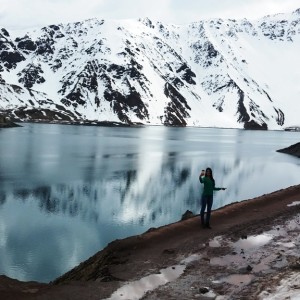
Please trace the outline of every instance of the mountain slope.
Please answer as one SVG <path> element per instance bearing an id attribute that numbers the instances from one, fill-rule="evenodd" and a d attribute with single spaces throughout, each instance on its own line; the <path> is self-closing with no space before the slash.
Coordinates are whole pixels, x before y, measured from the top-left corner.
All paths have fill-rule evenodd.
<path id="1" fill-rule="evenodd" d="M 156 125 L 233 127 L 240 128 L 278 129 L 288 126 L 299 125 L 297 107 L 299 111 L 299 75 L 300 63 L 298 56 L 300 49 L 300 9 L 290 14 L 282 14 L 266 17 L 256 21 L 215 19 L 184 25 L 165 24 L 147 19 L 135 20 L 107 21 L 94 19 L 70 24 L 52 25 L 25 33 L 9 32 L 5 29 L 0 29 L 0 111 L 21 120 L 100 121 L 121 122 L 127 124 L 139 123 Z"/>

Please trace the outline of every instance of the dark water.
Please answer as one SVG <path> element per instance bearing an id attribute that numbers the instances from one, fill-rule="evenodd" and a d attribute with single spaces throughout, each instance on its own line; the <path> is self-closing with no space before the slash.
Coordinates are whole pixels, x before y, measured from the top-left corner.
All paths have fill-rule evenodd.
<path id="1" fill-rule="evenodd" d="M 276 150 L 299 142 L 300 133 L 276 131 L 248 131 L 229 129 L 147 127 L 143 128 L 116 128 L 31 124 L 24 124 L 23 128 L 0 129 L 0 273 L 21 280 L 34 280 L 47 282 L 56 278 L 89 257 L 115 239 L 145 232 L 149 227 L 155 227 L 179 220 L 187 208 L 195 213 L 199 212 L 199 199 L 201 188 L 198 179 L 199 171 L 208 166 L 212 167 L 217 186 L 225 186 L 228 190 L 216 192 L 214 200 L 214 209 L 230 203 L 247 199 L 293 185 L 299 184 L 300 172 L 300 160 L 288 155 L 277 153 Z"/>

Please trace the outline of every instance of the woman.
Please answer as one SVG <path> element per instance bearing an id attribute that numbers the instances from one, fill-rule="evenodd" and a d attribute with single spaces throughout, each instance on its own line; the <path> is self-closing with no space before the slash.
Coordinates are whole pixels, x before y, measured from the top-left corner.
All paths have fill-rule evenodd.
<path id="1" fill-rule="evenodd" d="M 205 228 L 211 229 L 210 222 L 211 210 L 213 202 L 213 191 L 225 190 L 227 188 L 219 188 L 215 187 L 215 181 L 213 177 L 212 169 L 211 168 L 207 168 L 205 172 L 203 169 L 199 177 L 200 182 L 204 184 L 204 189 L 202 194 L 201 203 L 201 209 L 200 214 L 202 227 Z M 204 215 L 206 207 L 207 207 L 206 220 L 204 220 Z"/>

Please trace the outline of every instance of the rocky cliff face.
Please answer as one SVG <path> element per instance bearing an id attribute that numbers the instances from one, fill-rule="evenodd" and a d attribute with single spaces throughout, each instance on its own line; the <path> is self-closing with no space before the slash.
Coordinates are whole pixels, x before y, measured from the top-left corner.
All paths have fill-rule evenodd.
<path id="1" fill-rule="evenodd" d="M 0 128 L 18 127 L 21 126 L 14 123 L 9 120 L 4 116 L 0 115 Z"/>
<path id="2" fill-rule="evenodd" d="M 265 129 L 276 129 L 291 125 L 295 125 L 299 103 L 297 92 L 297 71 L 300 66 L 298 55 L 300 48 L 300 9 L 292 13 L 266 17 L 254 22 L 247 20 L 228 20 L 216 19 L 179 26 L 154 22 L 148 19 L 119 21 L 108 21 L 93 19 L 78 23 L 53 25 L 21 34 L 7 31 L 4 27 L 0 31 L 0 109 L 17 120 L 97 121 L 120 122 L 126 124 L 148 124 L 174 126 L 208 126 Z"/>

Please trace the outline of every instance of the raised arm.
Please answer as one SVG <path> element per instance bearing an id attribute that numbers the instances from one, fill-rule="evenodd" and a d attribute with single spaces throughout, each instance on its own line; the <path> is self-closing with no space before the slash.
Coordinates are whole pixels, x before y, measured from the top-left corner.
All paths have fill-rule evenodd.
<path id="1" fill-rule="evenodd" d="M 203 178 L 205 175 L 205 170 L 202 170 L 199 176 L 199 179 L 200 183 L 204 183 Z"/>

